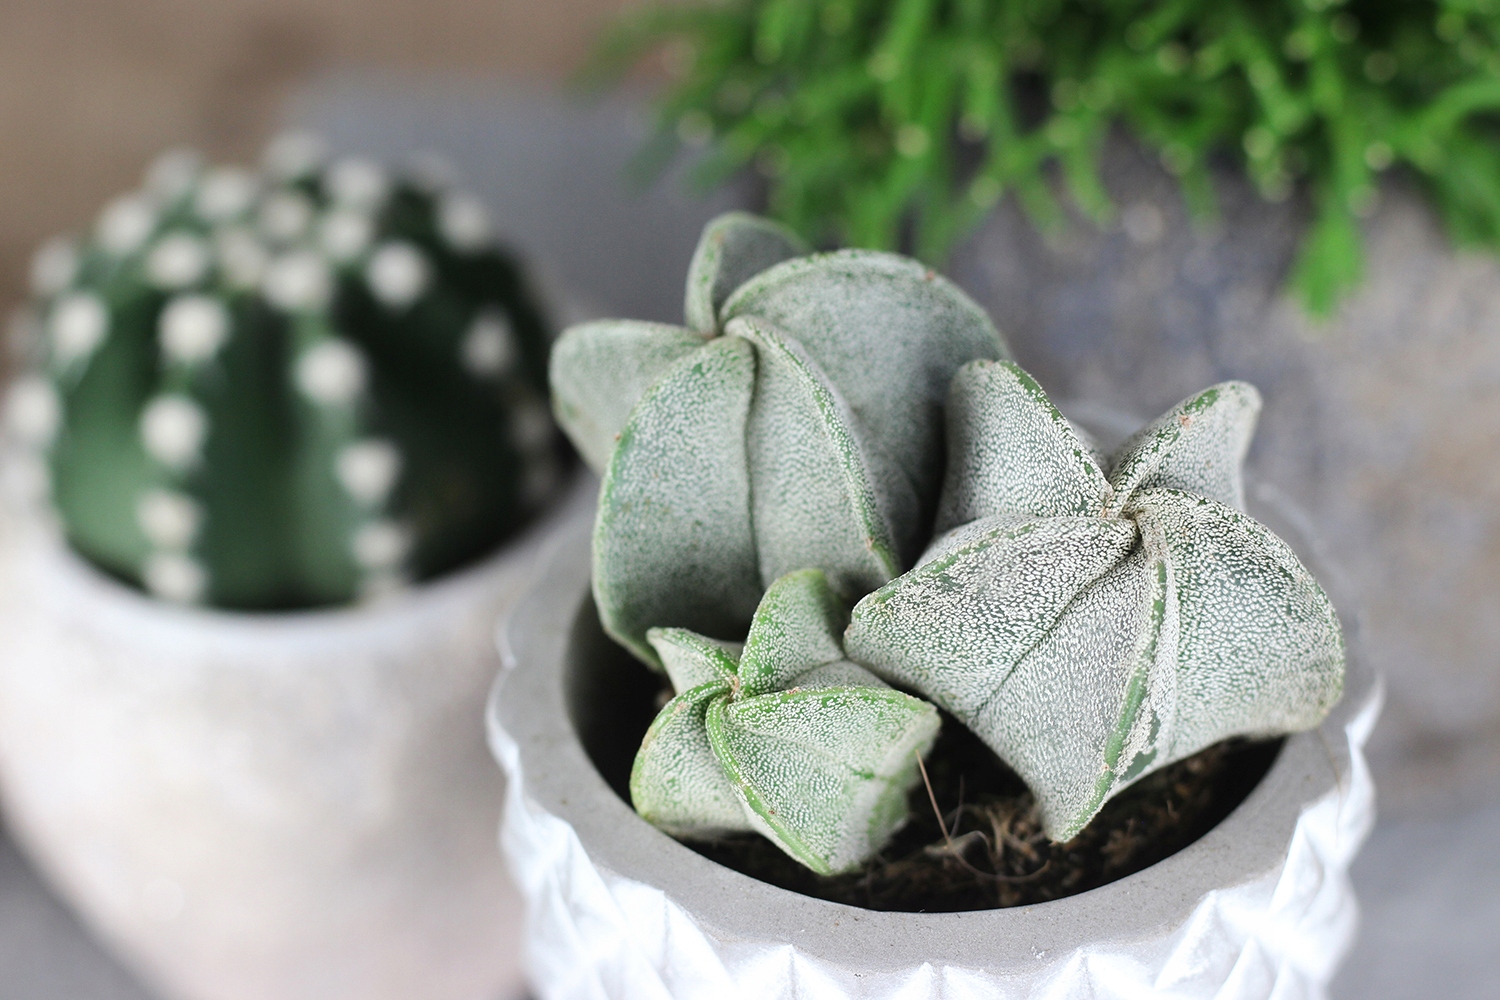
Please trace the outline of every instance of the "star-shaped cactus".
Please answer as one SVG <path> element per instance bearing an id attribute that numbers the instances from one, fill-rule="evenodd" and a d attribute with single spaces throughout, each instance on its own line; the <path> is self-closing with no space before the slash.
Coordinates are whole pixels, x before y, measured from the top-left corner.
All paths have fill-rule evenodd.
<path id="1" fill-rule="evenodd" d="M 975 362 L 955 375 L 949 402 L 949 467 L 940 506 L 937 539 L 914 569 L 861 600 L 845 639 L 848 654 L 886 679 L 918 691 L 957 716 L 1019 773 L 1037 796 L 1047 834 L 1060 842 L 1079 832 L 1110 796 L 1143 775 L 1233 735 L 1272 735 L 1311 728 L 1323 718 L 1343 689 L 1344 647 L 1336 614 L 1318 584 L 1283 541 L 1243 512 L 1241 465 L 1260 408 L 1259 393 L 1244 382 L 1227 382 L 1197 393 L 1139 432 L 1105 466 L 1027 374 L 1009 362 Z"/>
<path id="2" fill-rule="evenodd" d="M 896 576 L 920 550 L 941 488 L 943 403 L 953 373 L 969 360 L 1007 356 L 1005 345 L 983 311 L 958 289 L 913 260 L 886 253 L 848 251 L 806 256 L 798 238 L 767 220 L 732 212 L 707 226 L 688 272 L 685 327 L 621 320 L 586 323 L 564 332 L 551 357 L 554 412 L 580 451 L 604 476 L 594 543 L 594 593 L 605 629 L 645 662 L 661 665 L 646 630 L 660 625 L 686 628 L 725 639 L 742 635 L 766 585 L 789 571 L 811 566 L 824 570 L 835 590 L 851 601 Z"/>
<path id="3" fill-rule="evenodd" d="M 820 570 L 796 571 L 774 582 L 760 603 L 743 647 L 677 628 L 653 628 L 648 635 L 678 694 L 660 712 L 644 739 L 631 775 L 631 797 L 641 816 L 673 835 L 702 838 L 738 831 L 759 831 L 792 857 L 823 875 L 854 869 L 878 850 L 907 819 L 907 794 L 918 778 L 917 757 L 930 749 L 940 726 L 934 706 L 888 687 L 868 671 L 845 658 L 840 642 L 849 612 Z"/>

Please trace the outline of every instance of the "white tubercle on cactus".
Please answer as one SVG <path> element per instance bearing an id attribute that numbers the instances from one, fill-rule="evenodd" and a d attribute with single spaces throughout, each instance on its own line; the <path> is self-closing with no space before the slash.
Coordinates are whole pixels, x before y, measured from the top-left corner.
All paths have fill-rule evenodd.
<path id="1" fill-rule="evenodd" d="M 184 148 L 170 150 L 160 155 L 148 168 L 145 177 L 145 189 L 165 204 L 178 199 L 192 187 L 203 167 L 202 157 L 195 151 Z"/>
<path id="2" fill-rule="evenodd" d="M 230 287 L 239 290 L 246 290 L 259 286 L 264 278 L 269 259 L 260 241 L 249 231 L 241 227 L 227 229 L 217 235 L 215 242 L 215 254 L 223 278 Z"/>
<path id="3" fill-rule="evenodd" d="M 28 374 L 20 377 L 12 383 L 5 401 L 5 429 L 26 447 L 39 450 L 47 447 L 56 436 L 62 418 L 62 403 L 55 388 L 50 380 L 40 374 Z"/>
<path id="4" fill-rule="evenodd" d="M 33 257 L 29 274 L 31 288 L 36 297 L 47 298 L 62 292 L 72 284 L 78 272 L 79 261 L 77 249 L 69 239 L 55 238 L 45 243 Z"/>
<path id="5" fill-rule="evenodd" d="M 153 398 L 144 408 L 140 420 L 140 430 L 143 446 L 148 454 L 167 468 L 175 470 L 187 469 L 198 461 L 208 430 L 208 419 L 201 406 L 185 395 L 168 393 Z"/>
<path id="6" fill-rule="evenodd" d="M 327 262 L 313 251 L 299 250 L 280 255 L 267 265 L 263 277 L 263 292 L 267 300 L 278 308 L 289 312 L 318 311 L 326 307 L 334 291 L 334 279 Z"/>
<path id="7" fill-rule="evenodd" d="M 584 324 L 564 332 L 551 357 L 554 412 L 583 456 L 604 474 L 595 550 L 594 590 L 606 630 L 650 664 L 657 658 L 644 636 L 649 627 L 671 625 L 722 636 L 742 630 L 766 584 L 787 572 L 812 565 L 826 572 L 834 588 L 851 600 L 891 579 L 919 553 L 940 488 L 942 405 L 952 373 L 966 361 L 1007 355 L 1005 345 L 983 311 L 954 286 L 913 260 L 886 253 L 846 251 L 808 256 L 798 238 L 770 221 L 731 212 L 707 225 L 689 270 L 685 303 L 688 327 L 614 320 Z"/>
<path id="8" fill-rule="evenodd" d="M 344 208 L 335 210 L 325 215 L 319 225 L 319 242 L 331 258 L 340 263 L 347 263 L 362 255 L 369 249 L 375 233 L 375 225 L 370 216 L 362 211 Z"/>
<path id="9" fill-rule="evenodd" d="M 478 377 L 494 377 L 504 374 L 514 365 L 517 355 L 514 330 L 508 317 L 502 311 L 491 309 L 481 312 L 475 319 L 461 343 L 461 362 L 468 371 Z"/>
<path id="10" fill-rule="evenodd" d="M 181 295 L 170 301 L 163 310 L 159 322 L 159 333 L 162 349 L 168 358 L 186 365 L 199 364 L 214 356 L 222 346 L 229 335 L 230 321 L 228 310 L 221 299 L 205 295 Z"/>
<path id="11" fill-rule="evenodd" d="M 208 575 L 202 564 L 189 556 L 173 552 L 156 552 L 147 557 L 143 566 L 142 579 L 148 590 L 157 597 L 174 603 L 187 604 L 199 603 L 208 589 Z"/>
<path id="12" fill-rule="evenodd" d="M 289 243 L 299 240 L 304 236 L 312 222 L 316 209 L 312 200 L 300 192 L 288 190 L 279 190 L 268 194 L 261 202 L 257 220 L 260 230 L 268 239 L 282 243 Z"/>
<path id="13" fill-rule="evenodd" d="M 357 528 L 351 540 L 351 551 L 356 563 L 365 570 L 389 570 L 398 566 L 409 552 L 411 543 L 410 530 L 403 525 L 389 519 L 376 519 L 364 523 Z"/>
<path id="14" fill-rule="evenodd" d="M 194 210 L 204 220 L 213 223 L 224 223 L 244 215 L 254 203 L 258 188 L 255 176 L 246 170 L 230 167 L 216 167 L 206 173 L 194 198 Z"/>
<path id="15" fill-rule="evenodd" d="M 340 450 L 335 460 L 335 473 L 338 480 L 349 495 L 363 505 L 373 506 L 384 503 L 399 477 L 402 465 L 400 452 L 392 442 L 382 439 L 367 439 L 352 443 Z"/>
<path id="16" fill-rule="evenodd" d="M 440 232 L 447 243 L 455 249 L 464 252 L 471 252 L 487 245 L 491 238 L 492 232 L 487 212 L 478 198 L 466 193 L 454 193 L 444 197 L 438 206 L 437 219 Z"/>
<path id="17" fill-rule="evenodd" d="M 630 784 L 633 804 L 645 819 L 679 837 L 713 837 L 736 831 L 759 831 L 789 855 L 821 875 L 854 869 L 874 854 L 907 819 L 906 796 L 918 778 L 918 758 L 930 749 L 939 729 L 938 712 L 928 703 L 891 689 L 843 654 L 838 637 L 848 620 L 848 609 L 819 570 L 800 570 L 773 582 L 760 602 L 743 645 L 714 640 L 683 629 L 652 629 L 648 636 L 677 692 L 648 730 L 634 764 Z"/>
<path id="18" fill-rule="evenodd" d="M 1236 508 L 1242 501 L 1241 466 L 1260 406 L 1259 394 L 1246 383 L 1226 382 L 1191 397 L 1139 432 L 1104 467 L 1031 378 L 1012 363 L 975 362 L 955 375 L 949 406 L 949 469 L 938 519 L 939 536 L 913 570 L 859 601 L 844 641 L 850 656 L 886 679 L 918 690 L 962 720 L 1025 780 L 1037 797 L 1047 835 L 1060 842 L 1074 836 L 1112 795 L 1146 774 L 1231 736 L 1271 736 L 1314 727 L 1342 692 L 1344 650 L 1338 620 L 1324 593 L 1285 543 Z"/>
<path id="19" fill-rule="evenodd" d="M 104 302 L 94 293 L 78 292 L 67 295 L 55 303 L 48 319 L 48 329 L 54 356 L 60 364 L 67 365 L 91 355 L 101 344 L 108 333 L 109 315 Z"/>
<path id="20" fill-rule="evenodd" d="M 173 233 L 162 238 L 150 251 L 146 259 L 146 275 L 149 281 L 160 289 L 171 291 L 184 289 L 200 282 L 208 270 L 210 259 L 208 248 L 200 238 L 184 233 Z"/>
<path id="21" fill-rule="evenodd" d="M 363 391 L 367 377 L 367 362 L 359 349 L 344 339 L 329 337 L 308 348 L 297 360 L 294 376 L 299 389 L 309 400 L 322 405 L 346 405 Z"/>
<path id="22" fill-rule="evenodd" d="M 336 204 L 344 207 L 366 212 L 376 210 L 388 195 L 391 185 L 390 179 L 382 168 L 371 161 L 359 158 L 349 158 L 338 161 L 331 166 L 327 175 L 329 193 Z"/>
<path id="23" fill-rule="evenodd" d="M 143 534 L 152 545 L 159 549 L 173 551 L 183 551 L 191 546 L 201 526 L 203 515 L 201 505 L 189 495 L 174 490 L 152 489 L 143 494 L 138 500 L 136 508 L 136 520 Z"/>
<path id="24" fill-rule="evenodd" d="M 97 236 L 101 246 L 112 254 L 121 255 L 132 253 L 143 245 L 155 229 L 158 219 L 156 209 L 142 197 L 134 195 L 119 197 L 109 204 L 101 214 L 96 229 Z"/>
<path id="25" fill-rule="evenodd" d="M 268 144 L 261 162 L 266 171 L 281 180 L 294 180 L 307 175 L 322 166 L 328 155 L 327 145 L 322 138 L 312 133 L 291 130 L 276 137 Z"/>
<path id="26" fill-rule="evenodd" d="M 389 241 L 380 245 L 372 255 L 365 272 L 366 280 L 371 292 L 380 303 L 390 309 L 397 310 L 407 308 L 423 295 L 430 285 L 432 269 L 426 257 L 418 247 L 405 241 Z"/>

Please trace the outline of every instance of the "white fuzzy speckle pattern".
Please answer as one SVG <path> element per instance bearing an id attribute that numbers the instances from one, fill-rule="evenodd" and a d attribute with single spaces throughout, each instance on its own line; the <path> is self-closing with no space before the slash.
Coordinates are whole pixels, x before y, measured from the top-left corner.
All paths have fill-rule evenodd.
<path id="1" fill-rule="evenodd" d="M 950 471 L 938 523 L 962 522 L 935 541 L 916 568 L 860 601 L 845 640 L 849 655 L 889 680 L 912 686 L 954 713 L 1025 779 L 1037 797 L 1048 836 L 1065 841 L 1080 830 L 1110 796 L 1141 776 L 1232 735 L 1272 735 L 1314 727 L 1341 693 L 1345 651 L 1337 618 L 1322 590 L 1288 547 L 1259 523 L 1229 506 L 1242 495 L 1240 466 L 1260 406 L 1257 392 L 1241 382 L 1215 386 L 1179 404 L 1120 448 L 1108 475 L 1030 377 L 1010 362 L 975 362 L 954 377 L 949 436 Z"/>
<path id="2" fill-rule="evenodd" d="M 845 659 L 838 638 L 848 619 L 848 609 L 819 570 L 801 570 L 774 581 L 757 609 L 743 649 L 680 629 L 654 629 L 648 634 L 679 693 L 659 714 L 643 741 L 631 775 L 632 800 L 642 816 L 667 831 L 686 837 L 710 837 L 737 830 L 758 830 L 796 860 L 821 873 L 843 872 L 864 862 L 906 821 L 906 794 L 917 779 L 917 757 L 929 750 L 938 730 L 938 714 L 930 704 L 887 688 L 865 669 Z"/>
<path id="3" fill-rule="evenodd" d="M 223 231 L 215 238 L 215 252 L 221 274 L 230 287 L 238 291 L 258 286 L 264 278 L 268 262 L 268 257 L 260 241 L 249 231 L 243 228 L 231 228 Z"/>
<path id="4" fill-rule="evenodd" d="M 756 368 L 753 349 L 740 338 L 721 338 L 679 360 L 648 389 L 626 423 L 602 482 L 594 546 L 594 592 L 609 633 L 649 663 L 657 660 L 644 638 L 649 627 L 672 624 L 726 639 L 743 632 L 762 593 L 751 529 L 748 472 L 744 454 L 745 430 Z"/>
<path id="5" fill-rule="evenodd" d="M 258 226 L 267 239 L 285 244 L 301 239 L 311 224 L 317 209 L 311 199 L 301 192 L 290 190 L 277 190 L 266 196 L 261 202 L 258 214 Z"/>
<path id="6" fill-rule="evenodd" d="M 412 540 L 409 528 L 402 524 L 388 519 L 380 519 L 367 522 L 359 527 L 351 540 L 351 552 L 356 563 L 363 569 L 373 571 L 394 569 L 405 559 L 410 549 Z"/>
<path id="7" fill-rule="evenodd" d="M 847 252 L 781 260 L 798 247 L 793 236 L 765 221 L 733 212 L 708 224 L 694 257 L 685 297 L 692 329 L 616 320 L 585 324 L 566 331 L 552 354 L 550 374 L 557 420 L 590 463 L 649 468 L 605 495 L 605 506 L 638 511 L 706 506 L 698 496 L 744 491 L 723 509 L 751 510 L 751 555 L 760 580 L 736 582 L 735 593 L 754 593 L 788 571 L 810 566 L 826 570 L 837 589 L 851 600 L 896 575 L 917 556 L 941 488 L 942 399 L 954 371 L 966 361 L 1008 353 L 989 319 L 962 292 L 917 263 L 891 254 Z M 686 571 L 657 554 L 676 551 L 679 521 L 632 518 L 628 530 L 601 514 L 595 561 L 605 628 L 648 662 L 656 662 L 641 636 L 648 626 L 678 626 L 718 635 L 748 612 L 739 600 L 712 616 L 698 601 L 710 593 L 690 584 L 701 570 Z M 719 350 L 726 339 L 748 348 L 744 389 L 700 379 L 662 394 L 656 390 L 697 358 Z M 723 437 L 727 414 L 712 413 L 732 391 L 751 405 L 738 439 Z M 725 532 L 736 540 L 723 550 L 741 560 L 740 530 L 698 519 L 689 530 L 697 538 Z M 637 611 L 650 617 L 620 618 L 626 593 Z M 712 578 L 739 580 L 742 570 L 728 566 Z M 691 607 L 696 620 L 673 616 Z M 712 463 L 701 457 L 711 449 L 720 453 Z"/>
<path id="8" fill-rule="evenodd" d="M 162 202 L 170 202 L 179 198 L 190 190 L 202 169 L 202 157 L 195 150 L 180 148 L 162 153 L 149 167 L 145 176 L 145 189 Z"/>
<path id="9" fill-rule="evenodd" d="M 150 250 L 146 262 L 146 273 L 148 280 L 158 288 L 171 291 L 187 288 L 201 281 L 207 272 L 210 261 L 209 252 L 202 240 L 195 236 L 185 233 L 173 233 L 164 237 Z"/>

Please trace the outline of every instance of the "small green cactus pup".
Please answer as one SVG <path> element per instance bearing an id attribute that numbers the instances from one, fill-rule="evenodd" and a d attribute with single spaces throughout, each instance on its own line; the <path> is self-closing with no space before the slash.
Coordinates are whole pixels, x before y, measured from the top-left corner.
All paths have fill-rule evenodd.
<path id="1" fill-rule="evenodd" d="M 954 286 L 915 261 L 887 253 L 848 251 L 808 256 L 796 236 L 767 220 L 732 212 L 707 225 L 688 272 L 685 327 L 621 320 L 587 323 L 564 331 L 550 362 L 554 412 L 577 448 L 604 477 L 594 543 L 594 590 L 602 622 L 610 634 L 651 665 L 662 665 L 646 634 L 654 626 L 682 627 L 721 638 L 740 638 L 769 582 L 804 566 L 825 570 L 833 589 L 850 601 L 896 576 L 920 551 L 936 505 L 942 474 L 942 406 L 952 374 L 968 360 L 1007 356 L 1007 348 L 983 311 Z"/>
<path id="2" fill-rule="evenodd" d="M 772 583 L 756 611 L 744 645 L 712 639 L 681 628 L 654 628 L 647 634 L 677 692 L 647 731 L 630 777 L 633 803 L 642 817 L 675 836 L 704 838 L 742 830 L 762 833 L 789 855 L 821 875 L 847 871 L 874 855 L 907 820 L 907 794 L 918 779 L 918 758 L 930 750 L 940 725 L 934 706 L 893 689 L 845 657 L 839 641 L 850 613 L 820 570 L 795 571 Z"/>
<path id="3" fill-rule="evenodd" d="M 1320 587 L 1286 544 L 1243 512 L 1241 466 L 1260 406 L 1259 393 L 1246 383 L 1226 381 L 1184 401 L 1125 443 L 1104 465 L 1029 376 L 1013 364 L 980 362 L 965 366 L 954 378 L 949 407 L 949 465 L 937 526 L 940 535 L 912 571 L 864 598 L 854 610 L 845 643 L 849 655 L 889 681 L 911 687 L 955 714 L 1022 776 L 1037 797 L 1047 835 L 1060 842 L 1076 835 L 1109 797 L 1141 776 L 1234 735 L 1268 736 L 1312 728 L 1341 695 L 1345 650 L 1336 614 Z"/>
<path id="4" fill-rule="evenodd" d="M 229 168 L 203 169 L 192 154 L 168 154 L 149 173 L 145 189 L 110 204 L 87 242 L 48 244 L 34 261 L 39 337 L 35 370 L 11 394 L 12 427 L 47 455 L 53 499 L 74 547 L 102 567 L 166 599 L 250 610 L 340 603 L 449 570 L 490 550 L 544 502 L 560 477 L 564 455 L 545 406 L 547 327 L 515 263 L 493 245 L 478 201 L 433 179 L 403 180 L 364 160 L 325 163 L 316 141 L 294 135 L 272 144 L 262 174 Z"/>

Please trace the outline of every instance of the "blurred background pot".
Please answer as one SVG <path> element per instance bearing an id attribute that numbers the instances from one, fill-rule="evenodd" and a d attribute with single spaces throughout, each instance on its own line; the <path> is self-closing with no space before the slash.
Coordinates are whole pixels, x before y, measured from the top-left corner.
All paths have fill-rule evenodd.
<path id="1" fill-rule="evenodd" d="M 471 567 L 368 606 L 335 610 L 260 615 L 173 607 L 105 577 L 71 553 L 38 517 L 11 517 L 0 552 L 0 789 L 11 828 L 46 875 L 93 929 L 166 995 L 197 1000 L 492 1000 L 518 988 L 513 951 L 514 894 L 493 848 L 502 785 L 485 753 L 479 722 L 486 690 L 498 665 L 492 642 L 494 621 L 523 590 L 545 539 L 592 493 L 578 485 L 566 500 L 497 553 Z"/>
<path id="2" fill-rule="evenodd" d="M 1373 821 L 1373 789 L 1361 751 L 1381 701 L 1378 682 L 1357 662 L 1351 667 L 1344 698 L 1320 729 L 1289 738 L 1261 783 L 1229 817 L 1190 847 L 1130 877 L 1065 899 L 1025 907 L 956 913 L 874 912 L 788 892 L 715 864 L 648 825 L 611 787 L 629 767 L 633 750 L 620 722 L 630 699 L 619 654 L 601 631 L 589 594 L 588 536 L 581 529 L 568 536 L 501 638 L 507 671 L 494 688 L 488 718 L 491 747 L 509 779 L 501 841 L 528 905 L 524 952 L 534 988 L 546 1000 L 716 997 L 879 998 L 1018 997 L 1319 997 L 1352 940 L 1357 915 L 1346 869 Z M 1252 511 L 1295 540 L 1296 530 L 1253 504 Z"/>

